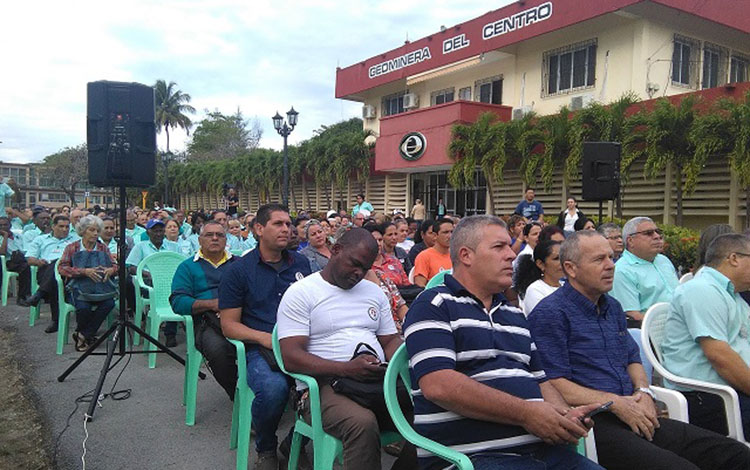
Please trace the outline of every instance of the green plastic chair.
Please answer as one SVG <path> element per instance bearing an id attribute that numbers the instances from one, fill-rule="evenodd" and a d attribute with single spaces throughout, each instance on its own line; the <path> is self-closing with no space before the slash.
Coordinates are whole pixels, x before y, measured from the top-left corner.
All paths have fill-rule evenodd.
<path id="1" fill-rule="evenodd" d="M 132 283 L 134 287 L 135 307 L 134 318 L 134 322 L 138 327 L 143 327 L 143 316 L 146 309 L 150 305 L 148 295 L 143 293 L 141 287 L 145 288 L 149 286 L 143 285 L 143 287 L 139 282 L 137 276 L 132 276 Z M 140 344 L 140 335 L 137 333 L 133 333 L 133 344 L 137 346 Z"/>
<path id="2" fill-rule="evenodd" d="M 186 425 L 191 426 L 195 425 L 195 419 L 197 395 L 197 389 L 200 370 L 200 366 L 204 359 L 201 353 L 197 349 L 195 345 L 194 324 L 192 316 L 183 316 L 186 334 L 186 361 L 183 391 L 183 405 L 186 406 Z"/>
<path id="3" fill-rule="evenodd" d="M 385 400 L 390 415 L 397 429 L 406 440 L 418 447 L 430 452 L 434 455 L 455 465 L 458 470 L 473 470 L 473 464 L 467 456 L 429 439 L 417 433 L 406 419 L 399 405 L 396 388 L 399 376 L 409 391 L 411 388 L 411 378 L 409 374 L 408 353 L 403 343 L 394 354 L 389 363 L 385 374 L 384 385 Z M 597 457 L 595 445 L 594 430 L 590 429 L 587 438 L 580 439 L 576 445 L 570 447 L 581 455 L 586 456 L 592 461 L 597 462 Z"/>
<path id="4" fill-rule="evenodd" d="M 252 418 L 251 411 L 252 403 L 254 399 L 254 394 L 248 385 L 247 380 L 247 370 L 245 346 L 241 341 L 228 339 L 236 347 L 238 377 L 234 397 L 231 428 L 230 449 L 237 449 L 236 458 L 236 470 L 247 470 L 250 448 L 249 448 Z"/>
<path id="5" fill-rule="evenodd" d="M 10 288 L 10 283 L 11 279 L 17 278 L 19 274 L 15 272 L 8 270 L 6 263 L 6 255 L 0 255 L 0 262 L 2 266 L 2 294 L 1 292 L 2 300 L 2 306 L 7 306 L 7 301 Z"/>
<path id="6" fill-rule="evenodd" d="M 340 440 L 323 431 L 319 387 L 316 379 L 307 375 L 288 372 L 284 366 L 276 326 L 272 334 L 273 352 L 280 369 L 286 374 L 306 384 L 309 392 L 311 421 L 310 425 L 297 412 L 294 427 L 288 469 L 296 470 L 303 436 L 310 438 L 313 444 L 314 470 L 331 470 L 335 459 L 341 461 L 343 448 Z M 381 445 L 385 445 L 403 440 L 402 436 L 395 432 L 382 432 L 381 437 Z"/>
<path id="7" fill-rule="evenodd" d="M 37 279 L 38 267 L 36 266 L 29 266 L 30 270 L 30 292 L 32 296 L 38 289 L 38 283 Z M 29 306 L 30 312 L 29 325 L 33 327 L 40 316 L 40 305 L 36 306 Z"/>
<path id="8" fill-rule="evenodd" d="M 446 270 L 440 272 L 431 278 L 426 285 L 424 289 L 429 289 L 444 284 L 444 278 L 446 274 L 451 274 L 453 270 Z"/>
<path id="9" fill-rule="evenodd" d="M 187 258 L 180 253 L 164 251 L 152 254 L 141 261 L 137 268 L 136 278 L 140 286 L 144 286 L 148 294 L 150 308 L 146 320 L 146 332 L 155 339 L 159 337 L 159 328 L 161 323 L 170 321 L 184 323 L 186 316 L 175 314 L 172 310 L 169 300 L 174 274 L 179 264 Z M 149 352 L 149 368 L 156 368 L 156 347 L 148 341 L 145 348 Z M 144 270 L 150 274 L 152 286 L 146 286 L 143 276 Z"/>
<path id="10" fill-rule="evenodd" d="M 397 381 L 400 376 L 408 390 L 411 390 L 411 380 L 409 374 L 408 356 L 405 345 L 401 345 L 390 360 L 385 374 L 384 385 L 385 400 L 390 415 L 399 432 L 406 440 L 418 447 L 430 452 L 436 456 L 453 464 L 459 470 L 474 470 L 473 465 L 469 458 L 465 455 L 427 438 L 417 433 L 406 419 L 399 405 L 397 394 Z"/>
<path id="11" fill-rule="evenodd" d="M 64 284 L 62 277 L 58 269 L 60 260 L 58 259 L 55 265 L 54 275 L 57 283 L 57 291 L 59 310 L 59 314 L 57 338 L 57 348 L 56 352 L 59 356 L 63 354 L 64 345 L 70 343 L 69 329 L 70 325 L 70 316 L 74 315 L 76 310 L 75 306 L 67 302 Z M 107 320 L 108 327 L 112 325 L 115 316 L 119 309 L 119 307 L 117 299 L 113 308 L 108 315 Z M 127 343 L 127 334 L 125 339 Z"/>

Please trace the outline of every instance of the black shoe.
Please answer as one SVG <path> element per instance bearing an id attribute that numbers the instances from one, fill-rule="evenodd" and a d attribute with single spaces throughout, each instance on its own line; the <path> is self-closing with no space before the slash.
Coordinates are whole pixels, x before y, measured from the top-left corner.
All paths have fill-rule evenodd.
<path id="1" fill-rule="evenodd" d="M 89 345 L 84 336 L 77 331 L 72 334 L 73 340 L 75 344 L 75 350 L 78 352 L 82 352 L 87 350 Z"/>
<path id="2" fill-rule="evenodd" d="M 280 458 L 279 461 L 279 468 L 284 469 L 288 468 L 288 462 L 290 457 L 291 445 L 291 439 L 288 437 L 280 443 L 278 450 Z M 313 466 L 308 457 L 304 446 L 301 446 L 297 464 L 297 470 L 313 470 Z"/>
<path id="3" fill-rule="evenodd" d="M 58 331 L 58 324 L 56 323 L 51 323 L 51 324 L 47 326 L 48 327 L 44 330 L 45 332 L 46 333 L 53 333 Z"/>
<path id="4" fill-rule="evenodd" d="M 25 300 L 29 305 L 30 306 L 37 307 L 41 301 L 42 299 L 42 295 L 41 293 L 37 291 L 37 292 L 30 297 L 29 297 Z"/>
<path id="5" fill-rule="evenodd" d="M 31 305 L 26 298 L 24 298 L 19 297 L 16 299 L 16 303 L 18 306 L 25 307 L 30 307 Z"/>
<path id="6" fill-rule="evenodd" d="M 177 346 L 177 343 L 176 338 L 174 335 L 170 335 L 165 337 L 166 338 L 165 345 L 170 348 Z"/>

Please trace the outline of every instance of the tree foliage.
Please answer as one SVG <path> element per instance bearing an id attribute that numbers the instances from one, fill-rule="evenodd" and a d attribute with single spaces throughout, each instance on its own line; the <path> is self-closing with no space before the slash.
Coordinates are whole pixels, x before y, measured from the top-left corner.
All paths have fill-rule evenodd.
<path id="1" fill-rule="evenodd" d="M 65 148 L 44 158 L 42 165 L 43 170 L 46 176 L 52 180 L 53 184 L 63 190 L 68 196 L 72 204 L 75 204 L 76 188 L 88 182 L 88 157 L 86 144 L 84 143 L 77 146 Z"/>
<path id="2" fill-rule="evenodd" d="M 188 159 L 193 161 L 220 160 L 237 157 L 256 148 L 262 135 L 262 128 L 257 120 L 250 121 L 244 117 L 239 108 L 233 115 L 226 115 L 216 110 L 212 112 L 207 112 L 207 116 L 199 122 L 187 147 Z"/>

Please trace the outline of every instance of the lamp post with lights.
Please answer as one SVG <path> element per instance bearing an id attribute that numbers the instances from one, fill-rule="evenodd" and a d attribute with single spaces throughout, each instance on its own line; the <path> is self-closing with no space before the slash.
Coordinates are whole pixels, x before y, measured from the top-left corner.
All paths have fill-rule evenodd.
<path id="1" fill-rule="evenodd" d="M 274 126 L 279 135 L 283 137 L 284 141 L 283 170 L 283 186 L 282 190 L 283 194 L 283 205 L 288 208 L 289 188 L 289 179 L 288 156 L 287 138 L 292 132 L 298 121 L 298 113 L 293 107 L 286 113 L 287 117 L 287 121 L 284 121 L 283 117 L 277 112 L 272 118 Z"/>

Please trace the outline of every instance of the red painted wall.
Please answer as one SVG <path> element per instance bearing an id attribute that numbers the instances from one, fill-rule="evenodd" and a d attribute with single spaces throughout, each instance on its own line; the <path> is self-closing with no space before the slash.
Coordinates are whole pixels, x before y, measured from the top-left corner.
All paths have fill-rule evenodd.
<path id="1" fill-rule="evenodd" d="M 446 154 L 451 135 L 452 126 L 456 123 L 468 123 L 475 122 L 481 114 L 488 111 L 497 114 L 500 120 L 507 121 L 511 119 L 512 107 L 468 101 L 455 101 L 449 103 L 416 110 L 384 118 L 380 122 L 380 135 L 376 141 L 375 154 L 375 171 L 390 171 L 410 169 L 417 171 L 423 167 L 439 165 L 449 165 L 453 163 Z M 417 131 L 422 133 L 427 141 L 427 146 L 423 155 L 417 161 L 408 161 L 402 158 L 399 152 L 399 147 L 402 139 L 406 134 Z"/>

